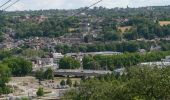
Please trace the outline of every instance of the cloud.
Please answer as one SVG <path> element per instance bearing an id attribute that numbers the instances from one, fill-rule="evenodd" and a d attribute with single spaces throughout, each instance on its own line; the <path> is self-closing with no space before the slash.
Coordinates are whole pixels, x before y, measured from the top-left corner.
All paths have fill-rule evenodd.
<path id="1" fill-rule="evenodd" d="M 72 9 L 88 6 L 94 3 L 95 2 L 97 2 L 97 0 L 20 0 L 20 2 L 18 2 L 18 3 L 14 5 L 10 8 L 7 10 L 31 10 L 48 9 Z M 126 6 L 133 7 L 147 6 L 162 5 L 170 5 L 170 0 L 104 0 L 99 4 L 96 6 L 103 6 L 108 8 L 121 7 L 128 7 Z M 4 0 L 2 0 L 1 2 L 0 0 L 0 4 L 2 4 Z M 12 0 L 13 2 L 16 0 Z"/>

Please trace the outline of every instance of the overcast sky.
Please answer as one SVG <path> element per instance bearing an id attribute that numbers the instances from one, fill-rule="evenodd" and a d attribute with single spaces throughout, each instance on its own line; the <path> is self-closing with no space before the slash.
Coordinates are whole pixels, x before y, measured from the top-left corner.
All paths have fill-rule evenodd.
<path id="1" fill-rule="evenodd" d="M 48 9 L 73 9 L 88 6 L 99 0 L 21 0 L 16 4 L 14 5 L 10 8 L 8 10 L 26 10 L 31 10 Z M 157 6 L 166 5 L 170 5 L 170 0 L 103 0 L 102 2 L 97 5 L 98 6 L 103 6 L 108 8 L 121 7 L 128 7 L 126 6 L 133 7 L 150 6 Z M 4 4 L 3 3 L 8 0 L 0 0 L 0 4 Z M 11 0 L 14 2 L 15 2 L 15 0 Z"/>

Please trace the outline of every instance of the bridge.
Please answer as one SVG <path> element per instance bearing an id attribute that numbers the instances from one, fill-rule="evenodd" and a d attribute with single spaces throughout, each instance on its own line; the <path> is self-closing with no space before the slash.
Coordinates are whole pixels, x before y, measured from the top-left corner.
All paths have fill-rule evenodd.
<path id="1" fill-rule="evenodd" d="M 54 74 L 56 75 L 54 76 L 72 76 L 79 77 L 86 76 L 84 77 L 97 76 L 104 75 L 114 73 L 111 71 L 97 70 L 69 70 L 59 69 L 61 70 L 56 70 Z"/>

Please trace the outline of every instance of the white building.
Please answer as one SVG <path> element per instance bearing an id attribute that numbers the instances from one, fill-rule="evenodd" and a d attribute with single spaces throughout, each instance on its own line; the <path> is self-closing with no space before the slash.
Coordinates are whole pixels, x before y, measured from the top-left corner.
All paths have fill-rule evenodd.
<path id="1" fill-rule="evenodd" d="M 166 56 L 164 60 L 163 58 L 162 61 L 166 62 L 170 62 L 170 56 Z"/>
<path id="2" fill-rule="evenodd" d="M 170 62 L 167 62 L 162 61 L 158 62 L 149 62 L 141 63 L 142 66 L 156 66 L 161 68 L 164 67 L 170 66 Z"/>
<path id="3" fill-rule="evenodd" d="M 36 58 L 32 59 L 33 67 L 34 65 L 34 70 L 35 70 L 42 69 L 40 68 L 46 69 L 50 67 L 53 69 L 58 69 L 59 65 L 59 60 L 65 56 L 60 53 L 54 53 L 50 56 L 49 56 L 41 58 Z"/>
<path id="4" fill-rule="evenodd" d="M 164 67 L 170 66 L 170 56 L 166 56 L 164 60 L 163 58 L 162 61 L 152 62 L 145 62 L 140 64 L 140 65 L 145 66 L 156 66 L 161 68 Z"/>
<path id="5" fill-rule="evenodd" d="M 57 67 L 58 68 L 59 67 L 59 63 L 60 59 L 64 57 L 65 56 L 60 53 L 53 53 L 53 62 Z"/>

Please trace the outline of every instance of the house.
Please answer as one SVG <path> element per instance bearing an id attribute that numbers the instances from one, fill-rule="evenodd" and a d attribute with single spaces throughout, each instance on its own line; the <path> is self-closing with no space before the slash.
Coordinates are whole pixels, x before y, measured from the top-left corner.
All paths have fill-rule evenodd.
<path id="1" fill-rule="evenodd" d="M 155 67 L 153 66 L 161 68 L 165 67 L 170 66 L 170 62 L 159 61 L 157 62 L 146 62 L 139 64 L 142 66 L 146 66 Z"/>
<path id="2" fill-rule="evenodd" d="M 140 64 L 140 65 L 145 66 L 156 66 L 160 68 L 170 66 L 170 56 L 166 56 L 165 59 L 160 60 L 162 61 L 152 62 L 145 62 Z"/>
<path id="3" fill-rule="evenodd" d="M 164 60 L 163 58 L 162 61 L 166 62 L 170 62 L 170 56 L 166 56 Z"/>
<path id="4" fill-rule="evenodd" d="M 41 68 L 45 69 L 49 68 L 49 67 L 53 69 L 57 69 L 59 67 L 59 63 L 60 59 L 64 57 L 65 56 L 60 53 L 52 53 L 48 55 L 46 55 L 44 56 L 40 58 L 41 57 L 32 58 L 31 60 L 33 64 L 34 68 L 34 70 L 41 69 Z"/>
<path id="5" fill-rule="evenodd" d="M 58 65 L 58 64 L 60 60 L 60 59 L 64 57 L 65 56 L 60 53 L 53 53 L 53 63 Z"/>
<path id="6" fill-rule="evenodd" d="M 113 71 L 116 75 L 123 75 L 125 72 L 125 68 L 118 68 Z"/>

